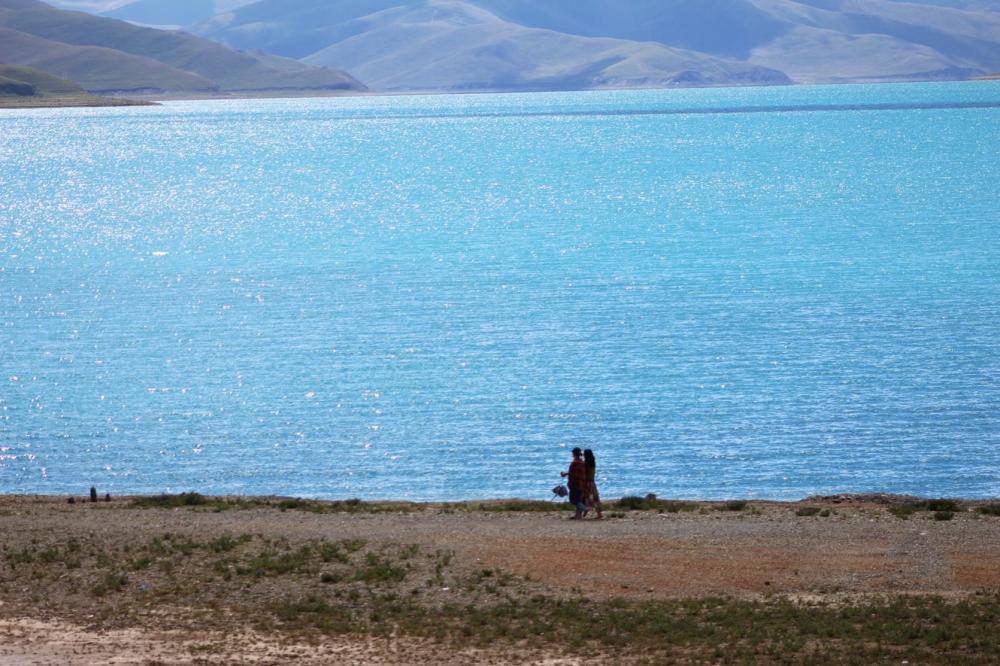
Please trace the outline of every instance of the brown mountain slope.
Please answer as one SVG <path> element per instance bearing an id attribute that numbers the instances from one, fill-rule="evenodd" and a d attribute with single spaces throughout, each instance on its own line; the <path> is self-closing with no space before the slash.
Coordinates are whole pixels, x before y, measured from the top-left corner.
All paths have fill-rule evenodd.
<path id="1" fill-rule="evenodd" d="M 29 65 L 79 82 L 89 90 L 232 91 L 297 90 L 363 90 L 364 86 L 344 72 L 324 67 L 312 67 L 290 59 L 240 52 L 210 41 L 181 32 L 138 27 L 125 22 L 78 12 L 58 10 L 36 0 L 0 0 L 0 27 L 7 30 L 0 42 L 0 61 Z"/>
<path id="2" fill-rule="evenodd" d="M 33 68 L 0 64 L 0 108 L 25 108 L 55 106 L 62 107 L 93 106 L 127 106 L 146 103 L 119 98 L 105 97 L 89 94 L 77 84 Z"/>
<path id="3" fill-rule="evenodd" d="M 141 57 L 102 47 L 69 45 L 9 29 L 0 28 L 0 62 L 31 67 L 77 83 L 88 91 L 97 93 L 137 91 L 210 91 L 219 88 L 214 82 L 196 74 L 182 71 L 149 58 Z"/>

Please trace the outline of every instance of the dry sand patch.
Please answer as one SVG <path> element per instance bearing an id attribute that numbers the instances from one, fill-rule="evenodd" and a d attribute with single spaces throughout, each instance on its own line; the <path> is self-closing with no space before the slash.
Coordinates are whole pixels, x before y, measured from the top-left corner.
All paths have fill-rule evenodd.
<path id="1" fill-rule="evenodd" d="M 574 588 L 607 597 L 677 598 L 710 595 L 750 596 L 773 593 L 794 593 L 810 590 L 862 588 L 867 592 L 894 591 L 898 586 L 893 575 L 897 565 L 889 555 L 889 545 L 884 543 L 855 551 L 803 544 L 798 550 L 761 546 L 743 539 L 732 541 L 724 546 L 711 542 L 635 538 L 627 540 L 597 540 L 593 543 L 579 543 L 576 554 L 563 542 L 552 539 L 517 540 L 482 546 L 482 556 L 485 561 L 544 583 L 570 589 Z M 989 584 L 988 577 L 975 584 Z M 1000 574 L 992 578 L 1000 582 Z"/>
<path id="2" fill-rule="evenodd" d="M 164 666 L 206 664 L 225 664 L 253 666 L 284 666 L 288 664 L 307 666 L 353 665 L 362 666 L 406 666 L 414 663 L 414 655 L 419 654 L 423 663 L 447 666 L 514 663 L 501 655 L 478 650 L 448 651 L 424 641 L 398 639 L 342 638 L 308 642 L 297 642 L 249 633 L 196 633 L 137 628 L 124 630 L 99 631 L 65 622 L 33 619 L 0 620 L 0 666 Z M 580 662 L 541 657 L 536 663 L 575 664 Z"/>

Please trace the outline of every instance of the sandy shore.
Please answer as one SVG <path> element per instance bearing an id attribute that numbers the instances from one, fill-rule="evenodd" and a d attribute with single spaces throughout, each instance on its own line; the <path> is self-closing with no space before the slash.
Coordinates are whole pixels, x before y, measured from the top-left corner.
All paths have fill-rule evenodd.
<path id="1" fill-rule="evenodd" d="M 65 498 L 0 497 L 0 664 L 315 663 L 597 663 L 618 652 L 564 657 L 560 647 L 531 645 L 528 638 L 488 645 L 443 640 L 419 618 L 402 615 L 385 624 L 404 598 L 411 613 L 432 615 L 442 609 L 453 625 L 452 604 L 478 608 L 540 598 L 590 604 L 661 604 L 655 608 L 677 608 L 686 600 L 724 597 L 734 604 L 855 605 L 873 599 L 934 596 L 958 603 L 1000 591 L 1000 517 L 977 511 L 977 503 L 965 503 L 956 511 L 899 510 L 903 501 L 883 498 L 833 498 L 796 503 L 751 502 L 747 506 L 704 503 L 670 504 L 638 512 L 608 506 L 604 520 L 569 521 L 565 511 L 498 509 L 490 505 L 331 505 L 260 500 L 142 508 L 130 499 L 68 504 Z M 364 621 L 365 631 L 329 629 L 339 604 Z M 324 595 L 322 624 L 313 608 L 289 618 L 290 598 L 315 600 Z"/>

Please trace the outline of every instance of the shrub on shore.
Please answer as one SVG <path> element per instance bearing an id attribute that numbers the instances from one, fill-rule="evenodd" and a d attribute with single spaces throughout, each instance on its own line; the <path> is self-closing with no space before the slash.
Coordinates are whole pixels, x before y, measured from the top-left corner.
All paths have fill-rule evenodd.
<path id="1" fill-rule="evenodd" d="M 964 511 L 964 507 L 957 501 L 950 499 L 934 499 L 911 501 L 888 507 L 888 511 L 893 515 L 904 520 L 917 512 L 948 513 L 952 514 Z M 947 520 L 950 518 L 936 518 L 939 520 Z"/>
<path id="2" fill-rule="evenodd" d="M 293 498 L 272 499 L 268 498 L 245 498 L 208 497 L 195 492 L 136 497 L 132 499 L 131 506 L 138 508 L 188 508 L 217 511 L 246 510 L 268 508 L 283 511 L 301 511 L 320 514 L 337 513 L 376 513 L 392 511 L 401 512 L 412 510 L 413 505 L 403 502 L 390 503 L 370 502 L 354 499 L 328 501 Z"/>
<path id="3" fill-rule="evenodd" d="M 141 507 L 170 508 L 197 506 L 202 506 L 208 503 L 208 499 L 196 492 L 188 492 L 177 494 L 163 494 L 152 496 L 140 497 L 133 499 L 133 505 Z"/>
<path id="4" fill-rule="evenodd" d="M 1000 516 L 1000 503 L 991 503 L 986 505 L 985 505 L 978 508 L 978 512 L 984 515 Z"/>
<path id="5" fill-rule="evenodd" d="M 511 500 L 507 501 L 483 502 L 472 505 L 476 510 L 484 512 L 542 512 L 565 511 L 567 507 L 566 502 L 519 500 Z"/>
<path id="6" fill-rule="evenodd" d="M 620 509 L 636 511 L 657 511 L 669 513 L 676 513 L 684 511 L 692 511 L 696 509 L 697 505 L 689 502 L 665 500 L 661 500 L 651 497 L 626 496 L 615 502 L 607 504 L 616 509 Z"/>

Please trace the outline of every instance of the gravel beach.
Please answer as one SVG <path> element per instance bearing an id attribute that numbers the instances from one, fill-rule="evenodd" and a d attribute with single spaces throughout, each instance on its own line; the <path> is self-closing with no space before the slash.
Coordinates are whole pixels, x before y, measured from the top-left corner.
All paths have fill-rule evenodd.
<path id="1" fill-rule="evenodd" d="M 590 663 L 597 655 L 561 657 L 558 649 L 523 645 L 512 652 L 481 644 L 460 648 L 401 631 L 360 636 L 355 632 L 297 633 L 264 618 L 265 611 L 300 589 L 343 590 L 329 596 L 368 609 L 354 591 L 359 586 L 410 594 L 432 613 L 456 600 L 481 605 L 512 598 L 544 593 L 555 599 L 581 598 L 596 603 L 664 602 L 721 597 L 750 604 L 777 599 L 800 604 L 843 605 L 873 598 L 930 595 L 947 600 L 974 598 L 1000 591 L 1000 520 L 978 503 L 963 502 L 952 511 L 930 511 L 899 498 L 833 497 L 794 503 L 657 503 L 650 511 L 608 506 L 603 520 L 567 521 L 568 512 L 499 502 L 450 505 L 331 505 L 275 499 L 213 500 L 196 505 L 142 507 L 129 497 L 93 503 L 79 499 L 0 496 L 0 664 L 310 663 Z M 368 569 L 347 570 L 353 561 L 367 562 Z M 502 590 L 493 589 L 500 577 L 512 581 Z M 389 570 L 381 579 L 363 572 Z"/>

